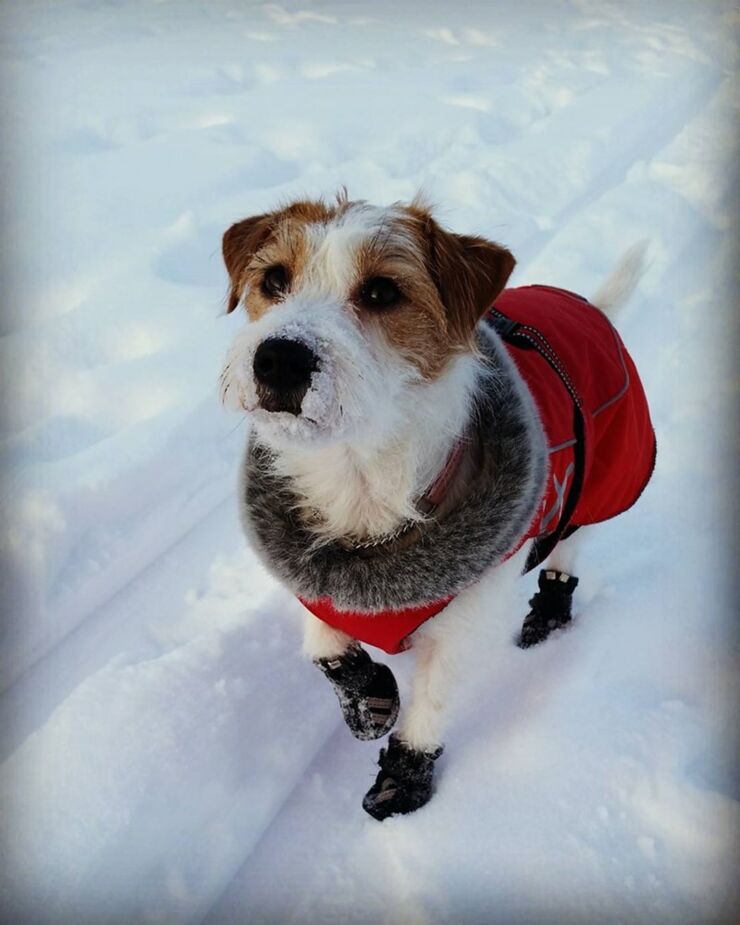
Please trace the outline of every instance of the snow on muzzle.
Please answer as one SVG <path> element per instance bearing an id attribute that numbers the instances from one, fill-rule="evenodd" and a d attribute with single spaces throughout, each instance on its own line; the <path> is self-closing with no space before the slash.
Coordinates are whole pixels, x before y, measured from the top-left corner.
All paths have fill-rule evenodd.
<path id="1" fill-rule="evenodd" d="M 361 430 L 364 434 L 371 423 L 381 395 L 385 394 L 397 371 L 379 362 L 365 334 L 342 302 L 296 299 L 277 307 L 255 322 L 248 323 L 231 344 L 221 378 L 221 394 L 225 407 L 249 412 L 256 427 L 268 442 L 283 444 L 286 439 L 331 440 L 342 439 Z"/>

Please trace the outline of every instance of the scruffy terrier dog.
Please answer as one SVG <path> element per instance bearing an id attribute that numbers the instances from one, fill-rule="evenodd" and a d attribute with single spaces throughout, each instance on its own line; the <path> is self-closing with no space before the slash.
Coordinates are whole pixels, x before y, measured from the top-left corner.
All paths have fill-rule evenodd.
<path id="1" fill-rule="evenodd" d="M 250 414 L 252 425 L 239 492 L 246 535 L 267 568 L 306 605 L 305 650 L 335 688 L 346 723 L 357 739 L 377 739 L 392 730 L 398 718 L 400 696 L 391 670 L 371 660 L 361 641 L 394 653 L 412 645 L 417 655 L 411 698 L 379 759 L 378 779 L 362 801 L 366 811 L 378 819 L 418 809 L 431 797 L 434 762 L 440 754 L 449 686 L 460 685 L 449 640 L 460 620 L 471 647 L 495 595 L 518 574 L 545 563 L 517 644 L 526 649 L 571 620 L 575 529 L 613 517 L 633 504 L 653 472 L 655 439 L 644 394 L 635 366 L 607 316 L 629 297 L 639 276 L 643 250 L 630 250 L 592 300 L 547 285 L 504 289 L 516 261 L 506 248 L 479 237 L 455 234 L 440 227 L 422 201 L 382 208 L 341 196 L 335 202 L 301 201 L 236 223 L 223 235 L 223 254 L 231 282 L 228 311 L 243 305 L 248 322 L 229 350 L 220 385 L 225 404 Z"/>

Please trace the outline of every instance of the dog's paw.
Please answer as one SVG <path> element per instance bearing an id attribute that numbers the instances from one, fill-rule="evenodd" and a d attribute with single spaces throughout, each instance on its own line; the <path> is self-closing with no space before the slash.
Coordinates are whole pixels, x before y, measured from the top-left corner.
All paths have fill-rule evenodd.
<path id="1" fill-rule="evenodd" d="M 516 644 L 523 649 L 529 648 L 545 640 L 550 633 L 567 625 L 571 620 L 572 595 L 578 583 L 577 578 L 555 570 L 542 570 L 538 578 L 539 590 L 530 601 L 531 610 L 524 621 L 521 633 Z"/>
<path id="2" fill-rule="evenodd" d="M 356 646 L 337 659 L 323 659 L 316 662 L 317 666 L 331 681 L 340 704 L 346 724 L 356 738 L 367 741 L 382 737 L 392 729 L 398 715 L 400 704 L 398 688 L 392 672 L 386 665 L 375 663 L 361 647 Z"/>
<path id="3" fill-rule="evenodd" d="M 443 751 L 442 746 L 430 751 L 416 750 L 402 742 L 396 734 L 390 736 L 388 747 L 381 750 L 378 762 L 381 769 L 373 786 L 364 797 L 363 807 L 368 814 L 381 821 L 393 815 L 407 814 L 418 809 L 427 803 L 431 797 L 434 763 Z"/>
<path id="4" fill-rule="evenodd" d="M 558 621 L 554 620 L 549 620 L 544 624 L 537 621 L 526 620 L 516 643 L 519 648 L 526 649 L 538 644 L 547 639 L 552 631 L 566 627 L 571 620 L 570 616 L 567 620 Z"/>

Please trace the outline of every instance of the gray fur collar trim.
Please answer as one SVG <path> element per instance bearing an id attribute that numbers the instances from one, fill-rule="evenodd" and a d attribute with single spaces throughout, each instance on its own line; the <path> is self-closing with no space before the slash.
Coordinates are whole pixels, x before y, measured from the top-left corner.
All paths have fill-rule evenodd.
<path id="1" fill-rule="evenodd" d="M 248 538 L 268 570 L 298 596 L 310 601 L 329 597 L 337 609 L 371 613 L 417 606 L 453 596 L 479 579 L 485 570 L 512 550 L 528 529 L 544 490 L 548 454 L 545 437 L 533 400 L 497 334 L 484 322 L 479 327 L 479 344 L 488 372 L 481 380 L 475 411 L 482 460 L 474 491 L 469 492 L 457 507 L 440 520 L 426 524 L 416 543 L 368 558 L 335 542 L 316 546 L 312 532 L 294 515 L 295 499 L 289 480 L 273 472 L 272 453 L 251 434 L 241 474 L 240 493 L 242 522 Z"/>

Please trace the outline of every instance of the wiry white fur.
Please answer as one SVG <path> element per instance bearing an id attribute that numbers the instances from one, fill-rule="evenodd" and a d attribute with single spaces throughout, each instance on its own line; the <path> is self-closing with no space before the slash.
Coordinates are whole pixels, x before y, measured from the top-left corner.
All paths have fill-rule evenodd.
<path id="1" fill-rule="evenodd" d="M 379 232 L 393 234 L 392 220 L 398 211 L 391 208 L 381 208 L 365 203 L 356 203 L 329 224 L 313 224 L 306 227 L 307 242 L 310 255 L 306 265 L 307 277 L 303 284 L 304 288 L 309 289 L 316 293 L 347 293 L 356 276 L 355 257 L 360 247 Z"/>
<path id="2" fill-rule="evenodd" d="M 599 308 L 613 321 L 619 310 L 629 299 L 643 274 L 646 254 L 650 242 L 646 239 L 634 244 L 621 256 L 612 272 L 589 300 L 591 304 Z"/>
<path id="3" fill-rule="evenodd" d="M 303 652 L 305 656 L 313 660 L 328 658 L 336 658 L 344 654 L 353 641 L 348 635 L 317 618 L 312 613 L 307 613 L 304 627 L 303 646 Z"/>
<path id="4" fill-rule="evenodd" d="M 467 422 L 471 400 L 478 374 L 478 361 L 469 356 L 455 358 L 437 380 L 430 382 L 408 380 L 403 388 L 395 389 L 386 381 L 378 380 L 375 395 L 372 424 L 354 439 L 317 446 L 284 447 L 277 461 L 278 471 L 292 478 L 299 492 L 322 516 L 321 534 L 325 536 L 369 536 L 387 534 L 405 520 L 422 518 L 414 503 L 440 471 L 455 441 Z"/>

